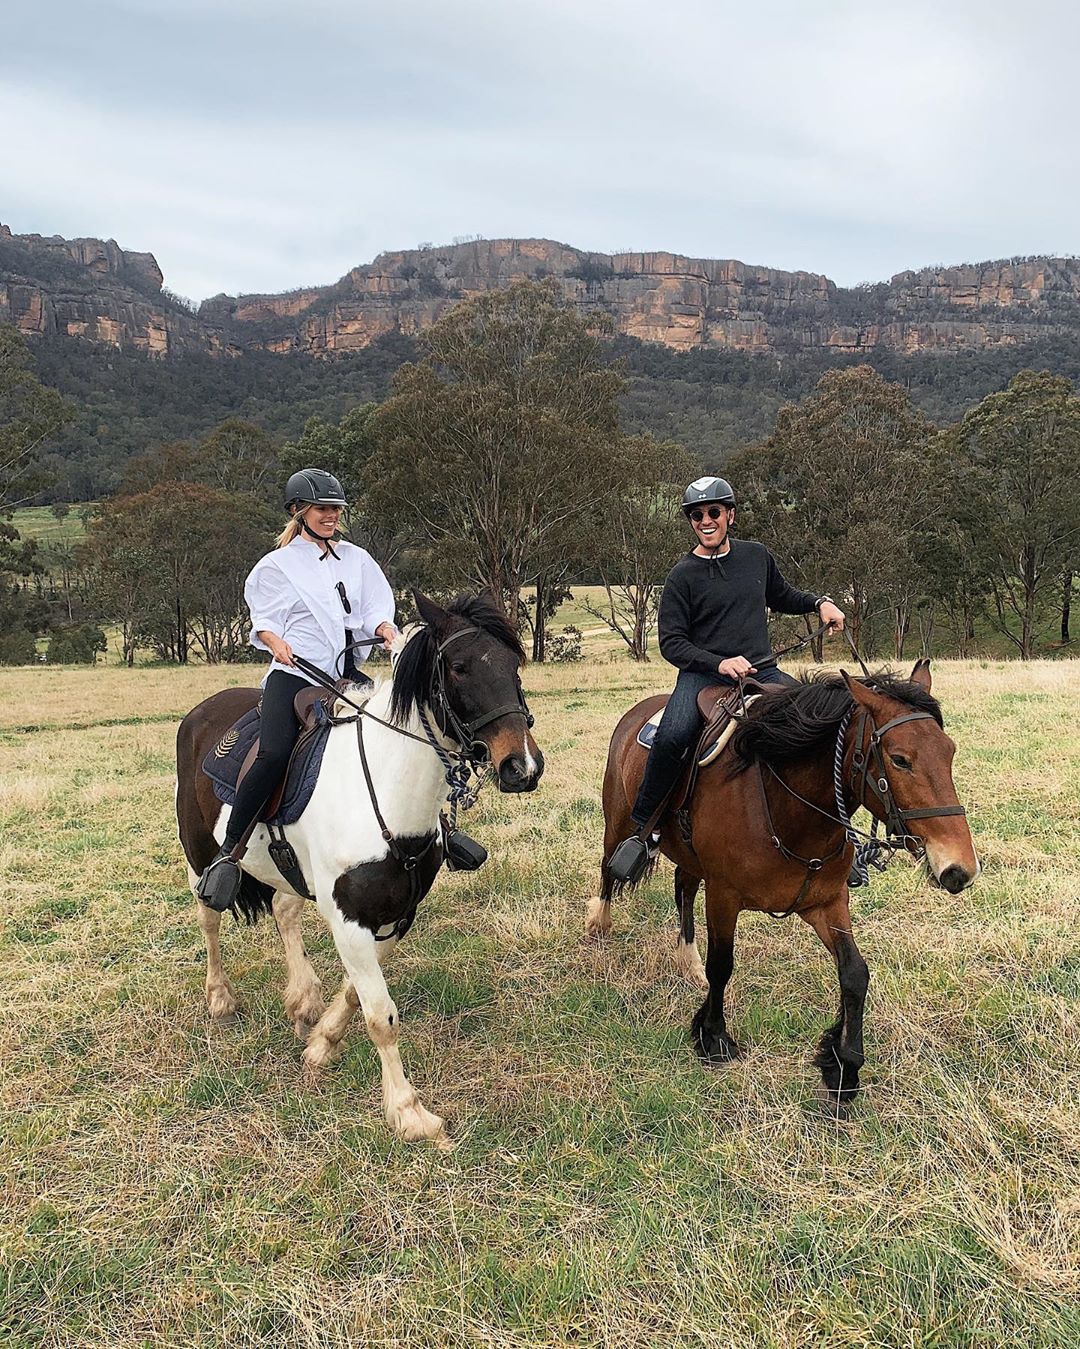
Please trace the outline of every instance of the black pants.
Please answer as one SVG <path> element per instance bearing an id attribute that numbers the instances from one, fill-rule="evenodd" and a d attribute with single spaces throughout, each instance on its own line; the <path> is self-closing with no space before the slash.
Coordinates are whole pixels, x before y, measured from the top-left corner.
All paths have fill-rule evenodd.
<path id="1" fill-rule="evenodd" d="M 308 686 L 308 680 L 279 670 L 270 673 L 263 691 L 258 754 L 249 771 L 240 784 L 229 821 L 223 847 L 229 852 L 237 845 L 249 826 L 258 816 L 283 777 L 301 728 L 292 705 L 296 693 Z"/>
<path id="2" fill-rule="evenodd" d="M 660 804 L 674 789 L 686 756 L 693 748 L 702 730 L 702 720 L 696 701 L 699 693 L 707 688 L 717 686 L 733 688 L 738 682 L 725 676 L 681 671 L 674 690 L 666 706 L 647 760 L 646 769 L 632 812 L 632 820 L 639 826 L 646 824 Z M 760 668 L 754 678 L 762 683 L 795 684 L 796 680 L 774 665 Z"/>

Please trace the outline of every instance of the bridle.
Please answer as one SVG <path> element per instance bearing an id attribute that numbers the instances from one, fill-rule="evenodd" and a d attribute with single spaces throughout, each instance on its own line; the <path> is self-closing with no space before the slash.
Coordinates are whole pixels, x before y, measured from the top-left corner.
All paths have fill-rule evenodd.
<path id="1" fill-rule="evenodd" d="M 867 707 L 860 707 L 854 729 L 850 782 L 852 794 L 857 804 L 867 805 L 867 792 L 875 798 L 884 818 L 886 840 L 896 840 L 895 850 L 904 849 L 918 860 L 926 854 L 922 840 L 910 834 L 906 827 L 909 820 L 948 816 L 967 815 L 963 805 L 918 808 L 905 810 L 899 807 L 889 780 L 882 750 L 882 741 L 888 731 L 905 723 L 923 719 L 936 720 L 929 712 L 916 710 L 893 718 L 877 727 Z M 850 708 L 840 729 L 845 730 L 851 715 Z M 862 745 L 869 726 L 869 734 L 865 749 Z"/>
<path id="2" fill-rule="evenodd" d="M 897 716 L 878 727 L 869 709 L 860 706 L 854 725 L 851 756 L 850 789 L 857 810 L 860 804 L 868 809 L 873 818 L 870 833 L 856 828 L 848 812 L 843 789 L 843 763 L 855 704 L 846 711 L 838 727 L 833 772 L 836 815 L 799 794 L 768 763 L 764 764 L 775 781 L 792 797 L 845 830 L 839 843 L 824 857 L 805 858 L 784 846 L 777 833 L 765 789 L 762 761 L 758 760 L 758 774 L 770 840 L 785 859 L 806 867 L 806 877 L 792 905 L 782 912 L 769 914 L 782 919 L 796 912 L 807 894 L 814 875 L 843 852 L 849 842 L 855 846 L 855 866 L 865 883 L 870 865 L 883 872 L 894 855 L 903 850 L 919 861 L 925 856 L 925 843 L 906 828 L 909 820 L 967 814 L 962 804 L 901 810 L 891 786 L 882 751 L 882 741 L 887 732 L 904 723 L 925 719 L 937 722 L 930 712 L 916 710 Z M 877 803 L 885 824 L 885 837 L 878 838 L 879 815 L 869 808 L 868 793 Z"/>
<path id="3" fill-rule="evenodd" d="M 483 630 L 471 625 L 450 634 L 437 645 L 432 709 L 441 732 L 459 743 L 464 758 L 473 766 L 483 762 L 487 757 L 487 747 L 477 734 L 482 728 L 507 715 L 519 714 L 524 718 L 526 727 L 532 729 L 534 718 L 527 705 L 519 679 L 517 683 L 517 702 L 499 705 L 472 721 L 463 720 L 453 709 L 446 688 L 446 665 L 444 654 L 452 644 L 466 637 L 483 635 Z"/>

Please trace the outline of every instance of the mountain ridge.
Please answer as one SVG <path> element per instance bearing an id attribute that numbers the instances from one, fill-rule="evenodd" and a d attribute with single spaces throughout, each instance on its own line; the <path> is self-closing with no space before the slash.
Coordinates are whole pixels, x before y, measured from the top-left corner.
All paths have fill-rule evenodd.
<path id="1" fill-rule="evenodd" d="M 556 278 L 566 299 L 583 311 L 609 313 L 617 332 L 678 351 L 714 349 L 766 354 L 816 350 L 846 355 L 881 349 L 900 353 L 951 352 L 1017 345 L 1054 334 L 1080 334 L 1080 259 L 1037 256 L 899 271 L 887 282 L 844 288 L 817 272 L 775 269 L 730 259 L 703 259 L 662 251 L 606 254 L 545 239 L 473 239 L 449 245 L 385 251 L 330 284 L 285 292 L 214 296 L 195 309 L 168 291 L 153 253 L 124 250 L 113 240 L 16 234 L 0 223 L 0 320 L 14 323 L 26 336 L 60 335 L 164 357 L 190 351 L 235 358 L 248 351 L 333 353 L 361 350 L 388 333 L 416 336 L 455 301 L 527 279 Z"/>

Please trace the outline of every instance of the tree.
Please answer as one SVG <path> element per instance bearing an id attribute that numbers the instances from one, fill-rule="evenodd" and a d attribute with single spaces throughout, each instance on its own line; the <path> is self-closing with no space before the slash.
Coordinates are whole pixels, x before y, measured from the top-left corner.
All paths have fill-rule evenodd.
<path id="1" fill-rule="evenodd" d="M 656 615 L 663 580 L 686 545 L 686 528 L 678 504 L 686 483 L 694 476 L 696 467 L 689 454 L 672 442 L 658 442 L 649 436 L 624 438 L 620 454 L 622 478 L 612 491 L 595 503 L 597 510 L 591 533 L 597 544 L 591 560 L 601 575 L 607 598 L 603 609 L 587 603 L 587 610 L 603 622 L 627 644 L 635 661 L 648 661 L 648 636 Z"/>
<path id="2" fill-rule="evenodd" d="M 986 397 L 947 435 L 959 490 L 952 504 L 969 545 L 987 554 L 994 626 L 1014 644 L 1023 659 L 1032 657 L 1039 606 L 1044 596 L 1061 585 L 1063 573 L 1075 557 L 1080 533 L 1080 402 L 1069 380 L 1047 372 L 1021 371 L 1004 391 Z"/>
<path id="3" fill-rule="evenodd" d="M 43 570 L 35 540 L 21 541 L 17 530 L 0 520 L 0 664 L 19 664 L 34 660 L 36 635 L 48 625 L 48 609 L 43 600 L 37 599 L 18 581 L 39 575 Z"/>
<path id="4" fill-rule="evenodd" d="M 133 458 L 126 467 L 119 494 L 129 496 L 150 490 L 160 483 L 180 481 L 203 484 L 224 493 L 257 501 L 266 509 L 281 508 L 278 457 L 272 437 L 262 428 L 238 418 L 228 418 L 197 443 L 182 441 L 167 442 Z"/>
<path id="5" fill-rule="evenodd" d="M 246 641 L 246 621 L 242 593 L 244 578 L 266 547 L 266 538 L 243 496 L 227 494 L 197 484 L 165 482 L 142 494 L 108 500 L 90 526 L 85 553 L 96 569 L 98 603 L 103 616 L 121 625 L 124 662 L 131 666 L 137 645 L 150 644 L 161 658 L 186 664 L 193 644 L 210 664 L 234 657 Z"/>
<path id="6" fill-rule="evenodd" d="M 25 342 L 16 329 L 8 325 L 0 325 L 0 511 L 8 511 L 36 495 L 50 479 L 41 462 L 41 454 L 46 444 L 74 415 L 74 408 L 56 390 L 44 387 L 30 369 L 31 357 Z"/>
<path id="7" fill-rule="evenodd" d="M 83 623 L 53 630 L 49 640 L 48 659 L 50 663 L 95 664 L 97 653 L 106 653 L 107 647 L 105 634 L 100 627 L 90 623 Z"/>
<path id="8" fill-rule="evenodd" d="M 557 282 L 525 283 L 459 303 L 423 335 L 426 359 L 403 368 L 395 378 L 393 395 L 375 414 L 379 441 L 363 494 L 365 509 L 397 526 L 411 529 L 417 542 L 435 553 L 435 564 L 455 583 L 492 592 L 516 622 L 520 593 L 550 561 L 552 545 L 617 475 L 619 373 L 604 364 L 595 330 L 564 302 Z"/>
<path id="9" fill-rule="evenodd" d="M 912 595 L 910 558 L 915 545 L 915 531 L 942 503 L 927 478 L 926 451 L 932 430 L 901 387 L 887 382 L 867 365 L 826 373 L 807 400 L 781 409 L 774 431 L 764 445 L 746 450 L 731 464 L 731 473 L 755 529 L 776 552 L 786 575 L 809 591 L 830 591 L 847 607 L 853 640 L 870 650 L 875 642 L 874 621 L 892 610 L 894 632 L 905 632 Z"/>

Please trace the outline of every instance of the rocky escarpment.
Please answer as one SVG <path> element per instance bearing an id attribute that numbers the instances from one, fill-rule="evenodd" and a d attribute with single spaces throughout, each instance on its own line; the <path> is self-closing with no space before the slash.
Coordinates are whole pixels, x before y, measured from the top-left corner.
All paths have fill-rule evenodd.
<path id="1" fill-rule="evenodd" d="M 71 240 L 37 235 L 13 235 L 8 226 L 0 224 L 0 322 L 10 322 L 28 336 L 59 334 L 143 351 L 160 357 L 181 349 L 213 350 L 222 347 L 221 337 L 163 288 L 163 277 L 153 254 L 123 250 L 113 241 L 84 238 Z"/>
<path id="2" fill-rule="evenodd" d="M 163 354 L 190 349 L 235 354 L 254 349 L 322 354 L 360 349 L 385 333 L 417 334 L 457 300 L 526 279 L 555 278 L 566 299 L 584 310 L 608 313 L 618 332 L 680 350 L 713 347 L 762 352 L 818 348 L 846 353 L 882 348 L 901 352 L 952 351 L 1016 344 L 1054 333 L 1080 331 L 1080 260 L 1038 258 L 900 273 L 885 284 L 841 289 L 824 276 L 658 252 L 609 254 L 582 251 L 547 239 L 474 240 L 449 246 L 383 253 L 330 285 L 276 295 L 219 296 L 204 302 L 195 315 L 167 294 L 152 255 L 126 252 L 112 242 L 16 236 L 0 225 L 0 316 L 28 333 L 59 332 Z"/>

